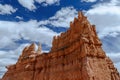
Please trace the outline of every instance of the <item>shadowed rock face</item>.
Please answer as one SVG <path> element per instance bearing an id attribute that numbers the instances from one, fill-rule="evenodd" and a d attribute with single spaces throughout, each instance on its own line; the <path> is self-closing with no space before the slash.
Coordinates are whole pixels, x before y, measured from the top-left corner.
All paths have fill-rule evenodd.
<path id="1" fill-rule="evenodd" d="M 70 28 L 65 32 L 58 36 L 55 36 L 53 39 L 52 47 L 50 52 L 47 54 L 41 54 L 41 49 L 40 45 L 39 48 L 36 52 L 35 49 L 35 44 L 33 44 L 27 47 L 26 46 L 22 53 L 22 54 L 19 58 L 17 63 L 13 65 L 7 66 L 8 71 L 5 74 L 2 79 L 3 80 L 120 80 L 120 76 L 117 70 L 114 66 L 112 61 L 105 55 L 105 53 L 101 47 L 102 44 L 96 33 L 95 26 L 96 25 L 91 25 L 87 19 L 81 12 L 78 13 L 78 18 L 75 18 L 73 22 L 70 23 Z"/>

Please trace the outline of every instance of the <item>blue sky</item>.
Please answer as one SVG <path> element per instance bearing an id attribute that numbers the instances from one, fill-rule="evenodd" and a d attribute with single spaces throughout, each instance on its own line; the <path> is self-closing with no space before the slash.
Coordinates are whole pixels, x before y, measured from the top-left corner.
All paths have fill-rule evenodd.
<path id="1" fill-rule="evenodd" d="M 62 32 L 66 31 L 69 27 L 69 24 L 71 20 L 72 22 L 75 16 L 76 18 L 78 10 L 79 11 L 83 11 L 84 13 L 88 18 L 91 23 L 96 25 L 97 31 L 99 37 L 103 43 L 103 48 L 108 56 L 112 59 L 115 65 L 119 71 L 120 72 L 120 21 L 120 0 L 0 0 L 0 45 L 1 43 L 0 50 L 0 76 L 2 76 L 6 70 L 5 67 L 6 65 L 13 64 L 16 62 L 23 48 L 33 42 L 38 43 L 39 41 L 42 45 L 43 52 L 44 51 L 49 51 L 51 46 L 52 38 L 54 35 L 58 35 Z"/>

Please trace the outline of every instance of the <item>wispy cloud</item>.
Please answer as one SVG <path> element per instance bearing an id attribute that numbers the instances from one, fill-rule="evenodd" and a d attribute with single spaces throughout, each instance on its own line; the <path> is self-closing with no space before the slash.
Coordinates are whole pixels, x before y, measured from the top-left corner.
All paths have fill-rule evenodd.
<path id="1" fill-rule="evenodd" d="M 58 11 L 57 11 L 55 15 L 51 17 L 47 20 L 41 21 L 38 23 L 41 25 L 50 25 L 56 27 L 69 27 L 70 20 L 71 21 L 73 21 L 74 17 L 77 16 L 77 12 L 78 13 L 76 9 L 75 8 L 71 6 L 72 7 L 64 7 L 62 8 Z"/>
<path id="2" fill-rule="evenodd" d="M 17 16 L 14 18 L 21 20 L 23 20 L 23 17 Z"/>
<path id="3" fill-rule="evenodd" d="M 81 2 L 96 2 L 98 0 L 81 0 Z"/>

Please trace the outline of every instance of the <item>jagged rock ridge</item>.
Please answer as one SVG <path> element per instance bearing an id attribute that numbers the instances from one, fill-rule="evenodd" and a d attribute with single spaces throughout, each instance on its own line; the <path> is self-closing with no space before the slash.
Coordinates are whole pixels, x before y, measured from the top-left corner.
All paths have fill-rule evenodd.
<path id="1" fill-rule="evenodd" d="M 16 64 L 8 66 L 7 67 L 8 70 L 3 77 L 2 80 L 120 80 L 120 76 L 117 70 L 114 66 L 112 61 L 108 58 L 102 48 L 101 49 L 102 44 L 96 33 L 95 26 L 96 25 L 91 25 L 87 19 L 81 12 L 78 13 L 78 18 L 75 18 L 73 22 L 70 22 L 70 28 L 65 32 L 60 34 L 62 35 L 58 36 L 55 36 L 53 39 L 52 47 L 50 52 L 48 54 L 44 54 L 41 52 L 41 48 L 40 44 L 37 51 L 35 51 L 35 44 L 32 44 L 24 49 Z"/>

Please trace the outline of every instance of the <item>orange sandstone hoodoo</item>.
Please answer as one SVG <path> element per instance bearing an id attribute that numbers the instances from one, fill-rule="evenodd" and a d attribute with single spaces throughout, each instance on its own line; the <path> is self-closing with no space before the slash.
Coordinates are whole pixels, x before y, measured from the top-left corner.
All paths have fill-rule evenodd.
<path id="1" fill-rule="evenodd" d="M 37 52 L 36 50 L 35 52 L 35 44 L 31 44 L 30 46 L 25 47 L 16 64 L 12 65 L 6 67 L 8 70 L 3 77 L 2 80 L 120 80 L 120 76 L 117 70 L 114 66 L 112 61 L 106 55 L 102 48 L 101 49 L 102 44 L 100 40 L 97 35 L 95 28 L 95 25 L 91 25 L 87 19 L 81 12 L 78 13 L 78 18 L 75 18 L 73 22 L 70 23 L 70 28 L 65 32 L 58 36 L 55 36 L 53 39 L 51 51 L 47 54 L 43 54 L 41 51 L 41 47 L 39 44 Z"/>

